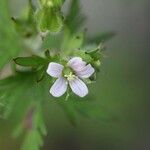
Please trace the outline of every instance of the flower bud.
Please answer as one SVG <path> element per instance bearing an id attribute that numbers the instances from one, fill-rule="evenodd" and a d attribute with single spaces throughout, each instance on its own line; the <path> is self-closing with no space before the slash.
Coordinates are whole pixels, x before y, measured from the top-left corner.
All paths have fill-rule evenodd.
<path id="1" fill-rule="evenodd" d="M 53 8 L 47 7 L 45 7 L 43 8 L 37 12 L 36 17 L 37 22 L 38 26 L 38 27 L 42 33 L 43 32 L 49 31 L 53 33 L 60 32 L 62 28 L 63 24 L 63 18 L 61 14 L 62 13 L 56 10 L 51 9 Z M 53 4 L 49 3 L 49 6 Z"/>
<path id="2" fill-rule="evenodd" d="M 39 0 L 40 3 L 43 8 L 43 6 L 46 7 L 54 7 L 57 8 L 55 7 L 60 8 L 61 7 L 64 1 L 65 0 Z"/>
<path id="3" fill-rule="evenodd" d="M 61 31 L 63 24 L 63 18 L 62 14 L 60 10 L 61 10 L 61 7 L 63 3 L 63 0 L 40 0 L 40 4 L 41 6 L 40 10 L 37 11 L 36 18 L 37 24 L 40 31 L 43 32 L 49 31 L 53 33 L 56 33 Z"/>

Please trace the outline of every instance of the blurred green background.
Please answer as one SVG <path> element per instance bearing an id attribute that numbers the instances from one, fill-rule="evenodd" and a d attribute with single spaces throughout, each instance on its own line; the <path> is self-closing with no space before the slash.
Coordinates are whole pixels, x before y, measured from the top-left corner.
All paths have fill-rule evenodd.
<path id="1" fill-rule="evenodd" d="M 46 124 L 48 128 L 48 134 L 45 138 L 45 144 L 42 150 L 101 150 L 149 150 L 150 146 L 149 97 L 149 90 L 148 86 L 149 82 L 149 60 L 150 36 L 149 32 L 150 22 L 150 0 L 99 0 L 81 0 L 83 12 L 87 17 L 87 22 L 86 26 L 89 35 L 95 35 L 100 32 L 105 32 L 112 31 L 116 32 L 116 36 L 108 42 L 106 43 L 107 49 L 104 53 L 105 57 L 103 59 L 101 70 L 97 82 L 90 87 L 90 94 L 89 99 L 93 102 L 90 102 L 90 107 L 95 107 L 99 109 L 99 113 L 102 113 L 101 117 L 96 117 L 92 119 L 81 116 L 78 117 L 79 122 L 76 127 L 71 126 L 66 117 L 62 109 L 57 104 L 55 101 L 50 101 L 49 105 L 45 106 L 46 118 Z M 19 150 L 19 146 L 22 139 L 12 139 L 11 134 L 11 126 L 6 121 L 1 121 L 0 128 L 0 150 Z M 11 9 L 14 14 L 18 13 L 20 8 L 26 4 L 26 0 L 10 0 Z M 14 5 L 18 5 L 18 11 L 14 6 Z M 98 105 L 94 105 L 95 101 L 98 101 Z M 67 5 L 65 4 L 64 11 Z"/>

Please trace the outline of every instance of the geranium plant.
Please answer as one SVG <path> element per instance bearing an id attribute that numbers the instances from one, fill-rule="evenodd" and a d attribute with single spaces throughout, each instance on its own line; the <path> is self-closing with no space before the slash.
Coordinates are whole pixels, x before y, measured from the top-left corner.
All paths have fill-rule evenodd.
<path id="1" fill-rule="evenodd" d="M 10 73 L 8 77 L 1 77 L 0 84 L 0 99 L 1 119 L 12 118 L 14 126 L 13 137 L 19 137 L 23 134 L 24 140 L 21 147 L 21 150 L 38 150 L 43 144 L 43 138 L 47 133 L 47 132 L 44 120 L 44 104 L 48 101 L 55 100 L 63 109 L 70 122 L 74 125 L 76 125 L 75 113 L 79 110 L 89 115 L 88 109 L 83 109 L 79 101 L 84 100 L 84 106 L 87 103 L 86 98 L 93 92 L 88 89 L 92 83 L 96 84 L 96 77 L 100 70 L 101 63 L 103 56 L 102 52 L 104 49 L 103 43 L 113 36 L 113 33 L 103 33 L 93 37 L 86 37 L 88 30 L 85 30 L 86 17 L 82 14 L 79 0 L 70 0 L 68 12 L 67 14 L 63 14 L 63 6 L 66 0 L 38 0 L 36 1 L 28 0 L 28 7 L 22 10 L 22 15 L 15 16 L 10 13 L 9 0 L 0 0 L 0 68 L 2 73 L 7 68 L 6 64 L 10 65 L 9 71 Z"/>

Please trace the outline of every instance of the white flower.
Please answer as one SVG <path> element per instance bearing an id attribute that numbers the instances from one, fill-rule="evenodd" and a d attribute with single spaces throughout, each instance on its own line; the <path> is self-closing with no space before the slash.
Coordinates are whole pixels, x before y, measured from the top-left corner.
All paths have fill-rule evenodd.
<path id="1" fill-rule="evenodd" d="M 58 78 L 52 86 L 50 90 L 50 93 L 55 97 L 59 97 L 63 95 L 67 90 L 68 84 L 73 92 L 77 95 L 81 97 L 83 97 L 87 95 L 88 93 L 88 89 L 86 85 L 81 79 L 89 78 L 95 71 L 93 67 L 89 64 L 87 65 L 85 61 L 81 60 L 83 59 L 79 57 L 75 57 L 71 59 L 70 59 L 68 63 L 67 64 L 67 68 L 60 64 L 53 62 L 49 63 L 49 65 L 47 71 L 48 74 L 53 77 Z"/>

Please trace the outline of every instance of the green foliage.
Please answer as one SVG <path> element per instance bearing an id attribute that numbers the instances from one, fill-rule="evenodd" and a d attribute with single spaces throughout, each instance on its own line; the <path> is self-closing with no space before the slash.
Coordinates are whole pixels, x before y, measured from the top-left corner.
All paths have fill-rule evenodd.
<path id="1" fill-rule="evenodd" d="M 47 63 L 46 59 L 45 59 L 41 57 L 35 56 L 31 56 L 33 57 L 18 57 L 14 59 L 15 63 L 21 66 L 33 67 L 37 67 L 42 66 L 46 64 L 47 64 Z"/>
<path id="2" fill-rule="evenodd" d="M 45 125 L 43 119 L 43 113 L 42 115 L 43 106 L 42 104 L 44 99 L 42 97 L 46 96 L 45 92 L 45 88 L 47 81 L 40 83 L 36 82 L 36 76 L 34 72 L 29 73 L 23 72 L 25 73 L 17 73 L 15 76 L 9 77 L 5 79 L 0 81 L 0 91 L 1 103 L 4 104 L 3 114 L 2 114 L 4 118 L 9 118 L 15 126 L 14 136 L 17 137 L 23 134 L 25 137 L 22 147 L 22 150 L 28 149 L 37 150 L 39 149 L 39 146 L 42 146 L 43 141 L 42 139 L 43 135 L 46 135 L 46 130 Z M 10 119 L 11 118 L 13 118 L 13 120 Z"/>
<path id="3" fill-rule="evenodd" d="M 80 4 L 79 0 L 72 0 L 70 4 L 70 8 L 68 14 L 65 18 L 65 25 L 63 33 L 60 33 L 56 35 L 48 35 L 45 39 L 43 43 L 43 48 L 47 49 L 51 48 L 60 49 L 64 52 L 74 50 L 72 49 L 77 49 L 82 47 L 84 40 L 85 36 L 85 32 L 81 31 L 83 32 L 80 31 L 85 21 L 85 16 L 81 13 Z"/>
<path id="4" fill-rule="evenodd" d="M 42 145 L 43 147 L 43 135 L 44 137 L 47 133 L 45 125 L 43 119 L 41 107 L 41 103 L 38 103 L 38 102 L 30 108 L 28 114 L 27 114 L 25 119 L 24 122 L 27 131 L 27 133 L 25 133 L 25 139 L 22 145 L 21 150 L 38 150 Z"/>
<path id="5" fill-rule="evenodd" d="M 21 46 L 19 38 L 15 31 L 11 22 L 11 17 L 9 13 L 8 6 L 8 1 L 6 0 L 0 0 L 0 59 L 1 57 L 0 64 L 0 69 L 14 57 L 16 56 L 21 49 L 20 44 Z"/>

